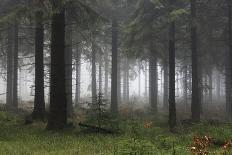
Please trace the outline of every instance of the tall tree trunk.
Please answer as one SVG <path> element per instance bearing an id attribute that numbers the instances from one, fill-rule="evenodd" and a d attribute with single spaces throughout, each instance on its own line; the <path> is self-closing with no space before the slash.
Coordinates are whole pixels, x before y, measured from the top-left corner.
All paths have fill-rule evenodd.
<path id="1" fill-rule="evenodd" d="M 10 109 L 12 108 L 13 96 L 13 47 L 12 49 L 13 45 L 13 30 L 11 25 L 9 25 L 8 29 L 8 33 L 7 40 L 8 38 L 7 49 L 7 87 L 6 104 L 7 108 Z"/>
<path id="2" fill-rule="evenodd" d="M 105 98 L 108 98 L 109 94 L 108 93 L 108 88 L 109 90 L 108 85 L 109 81 L 108 83 L 109 77 L 109 66 L 108 68 L 109 64 L 109 61 L 108 52 L 105 51 L 104 57 L 104 61 L 105 65 L 104 63 L 105 71 L 105 83 L 104 90 Z"/>
<path id="3" fill-rule="evenodd" d="M 80 92 L 81 82 L 80 84 L 81 76 L 81 53 L 78 48 L 77 46 L 75 55 L 76 71 L 76 85 L 75 100 L 75 104 L 78 104 L 80 101 Z"/>
<path id="4" fill-rule="evenodd" d="M 157 91 L 158 87 L 157 82 L 157 61 L 156 52 L 154 50 L 154 45 L 151 45 L 150 50 L 151 50 L 150 53 L 149 70 L 149 93 L 150 91 L 149 95 L 151 108 L 152 113 L 155 114 L 158 112 L 157 101 Z"/>
<path id="5" fill-rule="evenodd" d="M 14 73 L 13 78 L 13 108 L 16 108 L 17 110 L 18 106 L 18 23 L 19 22 L 15 21 L 14 30 L 14 51 L 13 66 L 13 75 Z"/>
<path id="6" fill-rule="evenodd" d="M 193 121 L 198 122 L 200 121 L 201 106 L 200 105 L 200 91 L 199 87 L 198 62 L 198 58 L 197 41 L 197 29 L 196 12 L 196 0 L 191 0 L 191 16 L 192 20 L 191 27 L 191 41 L 192 59 L 192 102 L 191 106 L 192 118 Z"/>
<path id="7" fill-rule="evenodd" d="M 118 104 L 122 103 L 121 102 L 121 66 L 120 59 L 120 55 L 118 52 L 118 57 L 117 66 L 118 64 L 117 70 L 118 74 L 117 72 L 117 89 L 118 93 L 117 91 L 118 99 Z"/>
<path id="8" fill-rule="evenodd" d="M 232 24 L 232 2 L 229 0 L 228 1 L 228 28 L 228 42 L 229 52 L 229 56 L 230 60 L 227 62 L 229 62 L 229 66 L 230 70 L 228 75 L 229 77 L 228 81 L 229 81 L 230 86 L 227 87 L 229 87 L 229 91 L 226 92 L 230 94 L 226 94 L 229 95 L 228 98 L 229 103 L 230 101 L 229 106 L 229 119 L 231 122 L 232 118 L 232 104 L 231 95 L 232 81 L 231 83 L 232 79 L 232 26 L 231 28 Z"/>
<path id="9" fill-rule="evenodd" d="M 148 95 L 148 90 L 147 92 L 148 86 L 147 87 L 148 80 L 148 74 L 147 76 L 148 70 L 147 72 L 148 69 L 147 62 L 145 62 L 145 74 L 144 72 L 145 76 L 145 97 L 149 96 Z"/>
<path id="10" fill-rule="evenodd" d="M 141 96 L 141 70 L 140 66 L 141 68 L 141 64 L 139 61 L 138 66 L 138 83 L 139 91 L 138 94 L 140 98 Z"/>
<path id="11" fill-rule="evenodd" d="M 112 24 L 112 72 L 111 89 L 111 112 L 115 114 L 119 113 L 118 112 L 118 93 L 117 89 L 118 85 L 118 79 L 117 81 L 118 75 L 118 66 L 117 62 L 118 54 L 118 22 L 116 17 L 114 16 L 113 15 Z"/>
<path id="12" fill-rule="evenodd" d="M 43 53 L 44 43 L 44 33 L 43 16 L 43 12 L 41 11 L 37 11 L 35 14 L 36 25 L 35 36 L 35 92 L 34 103 L 34 107 L 32 115 L 33 119 L 38 120 L 42 120 L 42 122 L 45 118 L 45 113 L 46 115 L 45 108 L 44 89 L 44 57 Z"/>
<path id="13" fill-rule="evenodd" d="M 187 64 L 185 59 L 184 69 L 184 73 L 183 84 L 183 90 L 184 94 L 183 92 L 184 96 L 183 94 L 184 98 L 184 104 L 187 105 L 188 103 L 188 69 Z"/>
<path id="14" fill-rule="evenodd" d="M 212 104 L 213 102 L 213 88 L 212 84 L 213 86 L 212 75 L 212 70 L 209 70 L 209 75 L 208 73 L 209 79 L 209 103 Z"/>
<path id="15" fill-rule="evenodd" d="M 217 91 L 216 89 L 217 95 L 216 93 L 218 101 L 220 102 L 221 96 L 221 78 L 219 70 L 217 73 L 217 84 L 216 82 L 217 88 L 216 87 Z"/>
<path id="16" fill-rule="evenodd" d="M 175 94 L 175 21 L 173 21 L 170 26 L 169 35 L 169 126 L 172 131 L 176 125 L 176 111 Z M 170 1 L 172 2 L 174 1 Z M 170 3 L 172 4 L 174 3 Z"/>
<path id="17" fill-rule="evenodd" d="M 125 103 L 128 103 L 129 101 L 129 74 L 128 59 L 126 58 L 124 58 L 123 74 L 123 99 Z"/>
<path id="18" fill-rule="evenodd" d="M 129 73 L 130 69 L 129 64 L 129 60 L 127 57 L 126 66 L 127 64 L 126 71 L 126 102 L 129 103 L 130 99 L 130 82 Z"/>
<path id="19" fill-rule="evenodd" d="M 72 35 L 73 31 L 72 24 L 69 22 L 73 21 L 70 19 L 71 13 L 68 11 L 66 11 L 66 25 L 67 23 L 66 30 L 66 34 L 67 34 L 65 39 L 66 44 L 65 51 L 65 85 L 66 93 L 67 111 L 67 116 L 70 117 L 71 117 L 74 112 L 73 106 L 72 95 L 72 52 L 73 49 L 72 44 Z"/>
<path id="20" fill-rule="evenodd" d="M 62 7 L 52 15 L 52 27 L 51 48 L 51 75 L 50 80 L 51 78 L 50 87 L 50 110 L 48 120 L 47 129 L 54 130 L 61 129 L 65 127 L 67 123 L 67 104 L 66 100 L 65 79 L 65 11 L 63 7 Z M 54 9 L 57 10 L 57 5 L 62 5 L 60 1 L 53 2 L 57 4 L 53 4 Z"/>
<path id="21" fill-rule="evenodd" d="M 165 107 L 162 107 L 166 110 L 168 110 L 169 104 L 168 97 L 169 99 L 168 95 L 169 97 L 169 84 L 168 84 L 169 82 L 168 77 L 169 79 L 168 68 L 168 62 L 167 64 L 166 60 L 164 60 L 165 62 L 163 63 L 164 77 L 163 92 L 164 92 L 163 95 L 163 106 Z"/>
<path id="22" fill-rule="evenodd" d="M 99 60 L 99 94 L 102 94 L 102 59 L 101 55 L 99 55 L 100 59 Z"/>
<path id="23" fill-rule="evenodd" d="M 97 95 L 97 91 L 96 76 L 96 47 L 95 40 L 95 36 L 93 36 L 92 47 L 92 103 L 96 103 Z"/>

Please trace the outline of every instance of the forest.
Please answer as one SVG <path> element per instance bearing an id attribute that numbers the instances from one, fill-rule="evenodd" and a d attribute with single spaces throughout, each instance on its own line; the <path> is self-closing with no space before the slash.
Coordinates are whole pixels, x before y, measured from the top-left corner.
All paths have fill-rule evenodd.
<path id="1" fill-rule="evenodd" d="M 232 155 L 232 0 L 227 0 L 0 0 L 0 155 Z"/>

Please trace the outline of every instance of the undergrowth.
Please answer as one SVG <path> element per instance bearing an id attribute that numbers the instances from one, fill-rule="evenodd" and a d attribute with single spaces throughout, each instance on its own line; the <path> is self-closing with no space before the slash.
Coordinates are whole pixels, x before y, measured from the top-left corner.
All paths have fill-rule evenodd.
<path id="1" fill-rule="evenodd" d="M 167 126 L 160 124 L 154 120 L 146 122 L 142 120 L 124 121 L 120 122 L 120 127 L 123 132 L 115 135 L 106 134 L 86 133 L 83 132 L 77 127 L 73 129 L 66 129 L 60 132 L 45 131 L 46 124 L 37 122 L 30 125 L 24 125 L 23 121 L 23 117 L 18 116 L 4 112 L 0 112 L 0 154 L 3 155 L 170 155 L 174 154 L 179 155 L 191 155 L 191 148 L 194 136 L 198 135 L 202 136 L 207 135 L 216 139 L 219 139 L 223 141 L 232 139 L 232 126 L 229 124 L 211 125 L 207 123 L 202 123 L 191 126 L 181 126 L 176 130 L 180 131 L 176 134 L 171 134 L 168 130 Z M 220 147 L 214 146 L 209 149 L 209 154 L 215 155 L 225 154 L 225 151 Z M 231 154 L 228 151 L 227 155 Z"/>

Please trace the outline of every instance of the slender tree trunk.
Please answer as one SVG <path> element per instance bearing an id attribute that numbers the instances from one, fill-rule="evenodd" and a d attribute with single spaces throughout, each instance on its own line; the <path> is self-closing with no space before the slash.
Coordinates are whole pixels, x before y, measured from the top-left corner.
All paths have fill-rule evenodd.
<path id="1" fill-rule="evenodd" d="M 102 59 L 100 55 L 98 56 L 100 57 L 99 64 L 99 94 L 102 94 Z"/>
<path id="2" fill-rule="evenodd" d="M 209 77 L 209 103 L 212 104 L 213 102 L 213 88 L 212 84 L 213 86 L 212 75 L 212 70 L 210 70 L 208 75 Z"/>
<path id="3" fill-rule="evenodd" d="M 118 74 L 117 72 L 117 81 L 118 79 L 117 84 L 117 89 L 118 93 L 117 91 L 118 99 L 118 104 L 122 103 L 121 102 L 121 66 L 120 59 L 120 55 L 118 52 L 118 57 L 117 66 L 118 64 L 117 70 Z"/>
<path id="4" fill-rule="evenodd" d="M 168 97 L 169 99 L 168 95 L 169 97 L 169 84 L 168 84 L 169 82 L 168 77 L 169 79 L 168 69 L 168 65 L 166 61 L 164 60 L 165 61 L 163 66 L 164 72 L 164 77 L 163 92 L 164 92 L 163 95 L 163 105 L 165 110 L 168 110 L 169 104 Z"/>
<path id="5" fill-rule="evenodd" d="M 73 31 L 72 24 L 69 22 L 73 21 L 70 19 L 71 14 L 68 10 L 66 13 L 66 25 L 67 23 L 66 30 L 66 35 L 67 33 L 65 40 L 66 40 L 65 55 L 65 85 L 66 93 L 67 111 L 67 116 L 70 117 L 71 117 L 74 112 L 73 106 L 72 95 L 72 52 L 73 49 L 72 44 L 72 35 Z"/>
<path id="6" fill-rule="evenodd" d="M 139 73 L 138 78 L 138 83 L 139 91 L 138 94 L 140 98 L 141 96 L 141 70 L 140 66 L 141 68 L 141 63 L 139 61 L 138 66 L 138 75 Z"/>
<path id="7" fill-rule="evenodd" d="M 36 119 L 44 121 L 46 113 L 45 110 L 44 88 L 44 57 L 43 53 L 44 43 L 44 33 L 43 16 L 43 12 L 41 11 L 39 11 L 35 13 L 36 26 L 35 39 L 35 92 L 34 103 L 34 107 L 32 115 L 33 119 L 38 120 Z"/>
<path id="8" fill-rule="evenodd" d="M 227 93 L 231 93 L 229 95 L 231 96 L 227 98 L 230 100 L 229 111 L 229 119 L 231 122 L 232 118 L 232 104 L 231 95 L 232 81 L 231 83 L 232 79 L 232 26 L 231 28 L 232 24 L 232 2 L 229 0 L 228 1 L 228 33 L 229 37 L 228 38 L 229 54 L 229 59 L 230 57 L 229 63 L 230 69 L 230 73 L 228 74 L 230 77 L 229 82 L 230 80 L 229 92 Z"/>
<path id="9" fill-rule="evenodd" d="M 96 47 L 95 40 L 95 36 L 93 37 L 92 46 L 92 103 L 96 103 L 97 95 L 97 91 L 96 76 Z"/>
<path id="10" fill-rule="evenodd" d="M 14 30 L 14 51 L 13 66 L 13 75 L 14 73 L 13 78 L 13 108 L 17 109 L 18 107 L 18 22 L 15 21 Z"/>
<path id="11" fill-rule="evenodd" d="M 158 110 L 157 103 L 157 86 L 158 88 L 157 81 L 157 61 L 156 52 L 154 50 L 154 45 L 151 45 L 151 49 L 150 49 L 151 51 L 149 52 L 151 52 L 149 64 L 149 84 L 150 88 L 149 93 L 150 91 L 149 95 L 150 94 L 149 96 L 150 100 L 151 110 L 153 114 L 157 114 Z"/>
<path id="12" fill-rule="evenodd" d="M 217 94 L 216 93 L 217 97 L 217 98 L 220 103 L 221 95 L 221 78 L 219 70 L 217 73 L 217 92 L 216 90 Z"/>
<path id="13" fill-rule="evenodd" d="M 7 87 L 6 104 L 7 108 L 10 109 L 12 108 L 13 96 L 13 47 L 12 49 L 13 45 L 13 30 L 11 25 L 9 25 L 8 32 L 8 36 L 7 53 Z"/>
<path id="14" fill-rule="evenodd" d="M 130 84 L 129 71 L 130 71 L 129 62 L 128 58 L 127 57 L 126 66 L 127 66 L 126 69 L 126 102 L 129 103 L 130 99 Z"/>
<path id="15" fill-rule="evenodd" d="M 108 52 L 105 52 L 104 56 L 105 68 L 105 82 L 104 93 L 106 98 L 108 98 L 109 94 L 108 93 L 108 88 L 109 90 L 108 85 L 109 81 L 108 83 L 109 77 L 109 66 L 108 68 L 109 64 Z"/>
<path id="16" fill-rule="evenodd" d="M 126 67 L 126 61 L 127 61 L 125 57 L 124 60 L 123 66 L 124 64 L 123 69 L 123 100 L 126 104 L 127 100 L 126 102 L 127 94 L 127 73 L 126 69 L 127 65 Z"/>
<path id="17" fill-rule="evenodd" d="M 81 53 L 78 48 L 79 47 L 77 47 L 75 55 L 76 71 L 76 87 L 75 100 L 75 104 L 78 104 L 80 101 L 80 92 L 81 82 L 80 84 L 81 76 Z"/>
<path id="18" fill-rule="evenodd" d="M 170 26 L 169 39 L 169 126 L 172 131 L 176 125 L 176 111 L 175 94 L 175 21 L 173 21 Z"/>
<path id="19" fill-rule="evenodd" d="M 147 71 L 148 69 L 147 62 L 145 62 L 145 74 L 144 72 L 145 76 L 145 97 L 149 96 L 148 95 L 148 90 L 147 92 L 148 85 L 147 87 L 148 79 Z"/>
<path id="20" fill-rule="evenodd" d="M 65 127 L 67 123 L 67 108 L 65 84 L 65 12 L 64 7 L 60 8 L 58 12 L 55 12 L 52 16 L 52 27 L 51 48 L 51 69 L 50 96 L 50 113 L 49 113 L 47 129 L 54 130 L 61 129 Z M 58 6 L 61 2 L 60 1 L 56 1 L 53 5 L 54 9 L 57 9 L 57 4 Z"/>
<path id="21" fill-rule="evenodd" d="M 183 64 L 186 65 L 184 67 L 184 71 L 183 86 L 183 91 L 184 93 L 183 92 L 184 96 L 183 94 L 184 98 L 184 104 L 187 105 L 188 103 L 188 70 L 187 63 Z"/>
<path id="22" fill-rule="evenodd" d="M 117 62 L 118 54 L 118 22 L 116 17 L 114 16 L 113 15 L 112 26 L 112 72 L 111 89 L 111 112 L 115 114 L 119 113 L 118 112 L 118 93 L 117 89 L 118 83 L 117 79 L 118 75 L 118 66 Z"/>
<path id="23" fill-rule="evenodd" d="M 192 20 L 191 27 L 191 40 L 192 58 L 192 102 L 191 106 L 192 118 L 193 121 L 198 122 L 200 121 L 200 115 L 201 111 L 200 100 L 199 78 L 198 72 L 198 58 L 197 41 L 197 33 L 196 8 L 196 0 L 191 0 L 191 16 Z"/>

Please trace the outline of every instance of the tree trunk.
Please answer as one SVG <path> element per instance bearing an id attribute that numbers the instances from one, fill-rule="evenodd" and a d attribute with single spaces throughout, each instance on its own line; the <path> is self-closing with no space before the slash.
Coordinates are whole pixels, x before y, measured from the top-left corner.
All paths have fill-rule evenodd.
<path id="1" fill-rule="evenodd" d="M 147 69 L 148 71 L 147 67 L 148 69 L 147 62 L 145 62 L 145 74 L 144 72 L 145 76 L 145 97 L 149 96 L 148 95 L 148 90 L 147 92 L 148 86 L 147 87 L 148 80 L 148 76 L 147 73 L 148 73 Z"/>
<path id="2" fill-rule="evenodd" d="M 46 115 L 45 108 L 44 89 L 44 57 L 43 53 L 44 43 L 44 33 L 43 16 L 43 12 L 41 11 L 39 11 L 35 13 L 36 26 L 35 39 L 35 92 L 34 103 L 34 107 L 32 115 L 33 119 L 38 120 L 42 120 L 42 122 L 45 118 L 45 113 Z"/>
<path id="3" fill-rule="evenodd" d="M 228 1 L 228 35 L 229 35 L 228 39 L 229 55 L 230 61 L 229 59 L 229 64 L 230 70 L 228 75 L 229 77 L 228 81 L 229 81 L 230 86 L 227 87 L 229 87 L 229 91 L 226 93 L 230 93 L 226 95 L 229 95 L 228 98 L 229 103 L 230 101 L 229 106 L 229 119 L 231 122 L 232 118 L 232 104 L 231 95 L 232 81 L 231 83 L 232 79 L 232 60 L 231 62 L 232 58 L 232 26 L 231 28 L 232 24 L 231 26 L 232 22 L 232 2 L 229 0 Z"/>
<path id="4" fill-rule="evenodd" d="M 138 66 L 138 85 L 139 89 L 138 93 L 139 99 L 141 96 L 141 64 L 139 61 Z"/>
<path id="5" fill-rule="evenodd" d="M 113 15 L 112 24 L 112 72 L 111 89 L 111 111 L 113 114 L 117 114 L 118 112 L 118 93 L 117 89 L 118 85 L 118 79 L 117 81 L 118 75 L 118 66 L 117 62 L 118 54 L 118 22 L 116 17 L 114 16 Z"/>
<path id="6" fill-rule="evenodd" d="M 64 7 L 60 8 L 58 12 L 53 13 L 52 18 L 52 27 L 51 48 L 51 69 L 50 96 L 50 113 L 49 113 L 47 129 L 53 130 L 62 129 L 66 126 L 67 122 L 67 108 L 65 84 L 65 12 Z M 53 4 L 53 8 L 54 6 L 56 11 L 57 8 L 57 4 Z M 57 0 L 58 6 L 60 1 L 58 1 Z"/>
<path id="7" fill-rule="evenodd" d="M 99 55 L 100 59 L 99 60 L 99 94 L 102 94 L 102 58 L 100 54 Z"/>
<path id="8" fill-rule="evenodd" d="M 117 89 L 118 93 L 117 91 L 118 99 L 118 104 L 122 103 L 121 102 L 121 66 L 120 59 L 120 55 L 118 52 L 118 59 L 117 63 L 118 67 L 117 70 L 118 74 L 117 72 L 117 81 L 118 79 L 117 84 Z"/>
<path id="9" fill-rule="evenodd" d="M 72 36 L 73 30 L 71 22 L 72 20 L 70 18 L 71 14 L 68 10 L 66 13 L 66 25 L 67 23 L 66 30 L 66 35 L 67 33 L 65 40 L 66 40 L 65 55 L 65 85 L 66 93 L 67 111 L 67 116 L 70 117 L 71 117 L 74 112 L 73 106 L 72 95 L 72 49 L 73 51 L 72 42 Z"/>
<path id="10" fill-rule="evenodd" d="M 75 55 L 76 71 L 76 87 L 75 100 L 75 104 L 78 104 L 80 101 L 80 92 L 81 82 L 80 84 L 81 76 L 81 53 L 78 48 L 77 46 Z"/>
<path id="11" fill-rule="evenodd" d="M 126 71 L 126 102 L 129 103 L 130 99 L 130 83 L 129 72 L 130 70 L 128 57 L 127 59 L 126 66 L 127 64 Z"/>
<path id="12" fill-rule="evenodd" d="M 215 92 L 217 92 L 216 96 L 217 94 L 217 99 L 220 103 L 221 95 L 221 78 L 219 70 L 217 73 L 217 84 L 216 82 L 217 87 L 217 91 Z"/>
<path id="13" fill-rule="evenodd" d="M 192 102 L 191 106 L 192 118 L 193 121 L 198 122 L 200 121 L 200 115 L 201 111 L 200 100 L 199 77 L 198 72 L 198 59 L 197 42 L 197 33 L 196 8 L 196 0 L 191 0 L 191 16 L 192 20 L 191 27 L 191 41 L 192 59 Z"/>
<path id="14" fill-rule="evenodd" d="M 169 126 L 172 131 L 176 125 L 176 111 L 175 94 L 175 21 L 173 21 L 170 26 L 169 39 Z"/>
<path id="15" fill-rule="evenodd" d="M 212 70 L 209 70 L 209 75 L 208 73 L 209 79 L 209 103 L 212 104 L 213 102 L 213 87 L 212 74 Z"/>
<path id="16" fill-rule="evenodd" d="M 156 52 L 154 50 L 154 45 L 151 45 L 150 53 L 151 55 L 150 54 L 149 69 L 149 87 L 150 85 L 149 93 L 150 91 L 149 96 L 150 100 L 151 110 L 153 114 L 157 114 L 158 109 L 157 106 L 157 87 L 158 89 L 157 80 L 157 61 Z"/>
<path id="17" fill-rule="evenodd" d="M 183 84 L 183 88 L 184 94 L 183 92 L 184 96 L 183 94 L 184 98 L 184 104 L 187 105 L 188 103 L 188 69 L 187 64 L 185 61 L 184 68 L 184 73 Z"/>
<path id="18" fill-rule="evenodd" d="M 14 51 L 13 66 L 13 108 L 17 109 L 18 107 L 18 22 L 15 21 L 14 30 Z"/>
<path id="19" fill-rule="evenodd" d="M 8 36 L 7 51 L 7 87 L 6 104 L 7 108 L 10 109 L 12 108 L 13 96 L 13 47 L 12 49 L 13 45 L 13 35 L 12 30 L 13 30 L 11 25 L 10 24 L 8 30 L 8 34 L 7 38 Z"/>
<path id="20" fill-rule="evenodd" d="M 167 60 L 163 60 L 165 61 L 163 65 L 164 73 L 164 77 L 163 92 L 164 92 L 163 95 L 163 106 L 165 107 L 162 107 L 166 110 L 168 110 L 169 100 L 168 102 L 169 94 L 169 84 L 168 84 L 169 82 L 168 77 L 169 79 L 168 69 L 168 65 L 166 61 Z"/>
<path id="21" fill-rule="evenodd" d="M 96 47 L 95 40 L 95 36 L 93 36 L 92 47 L 92 103 L 95 104 L 97 99 L 97 92 L 96 77 Z"/>
<path id="22" fill-rule="evenodd" d="M 105 68 L 105 85 L 104 90 L 105 98 L 108 98 L 109 95 L 108 90 L 109 88 L 108 87 L 109 73 L 109 61 L 108 52 L 105 52 L 104 56 Z"/>

